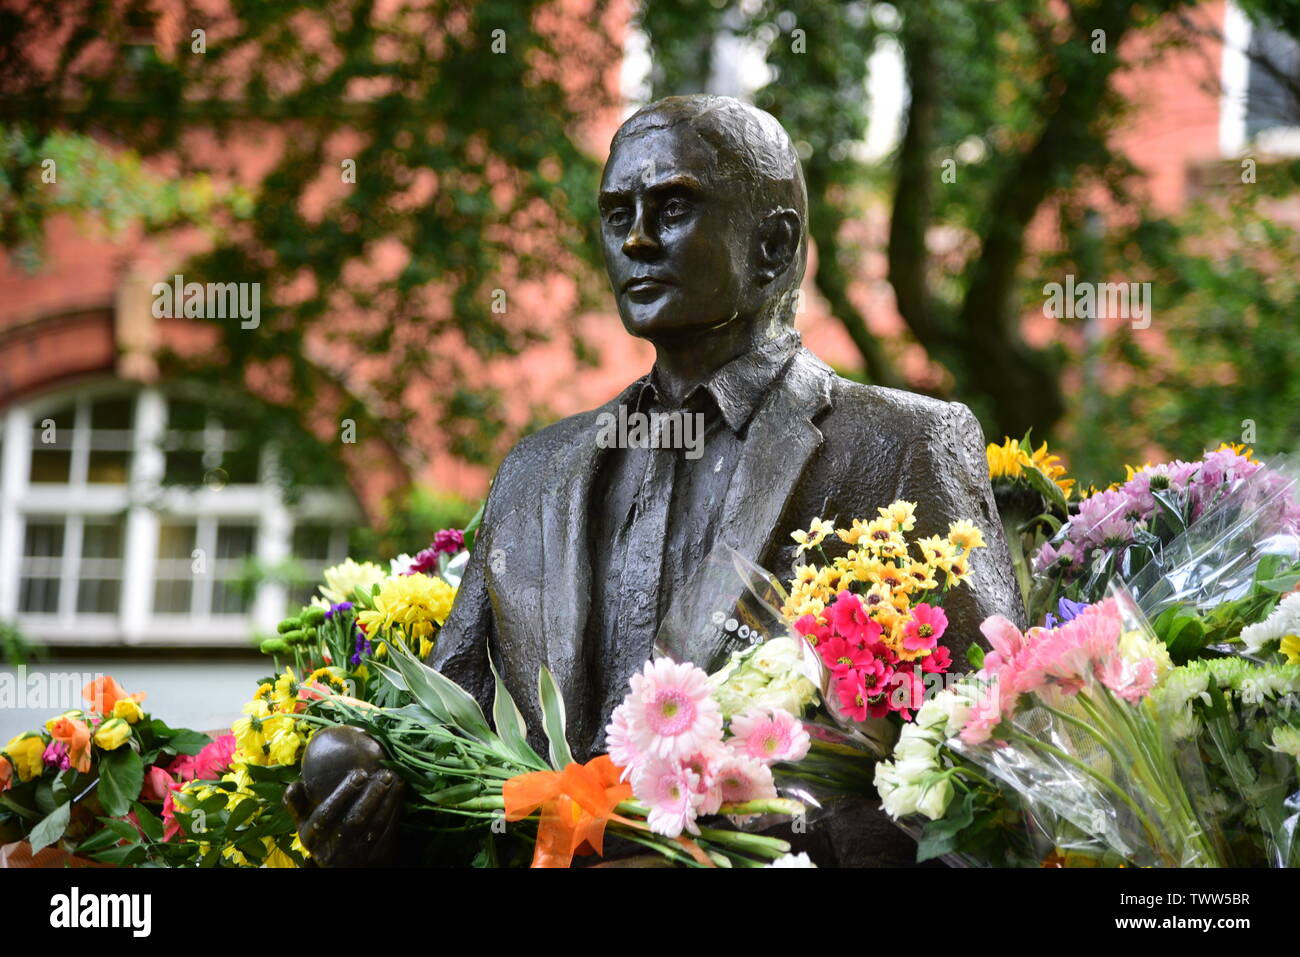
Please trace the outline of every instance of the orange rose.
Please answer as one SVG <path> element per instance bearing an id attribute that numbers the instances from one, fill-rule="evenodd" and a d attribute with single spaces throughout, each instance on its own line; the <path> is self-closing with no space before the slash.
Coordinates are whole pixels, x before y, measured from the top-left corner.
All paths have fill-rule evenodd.
<path id="1" fill-rule="evenodd" d="M 4 755 L 0 755 L 0 793 L 8 790 L 12 785 L 12 781 L 14 774 L 14 767 L 10 760 Z"/>
<path id="2" fill-rule="evenodd" d="M 82 695 L 89 703 L 93 711 L 102 714 L 112 714 L 115 706 L 119 700 L 128 699 L 138 702 L 143 700 L 147 695 L 143 692 L 128 695 L 119 683 L 109 675 L 94 679 L 83 688 Z"/>
<path id="3" fill-rule="evenodd" d="M 48 731 L 55 740 L 63 742 L 67 747 L 70 764 L 77 770 L 84 773 L 89 772 L 91 768 L 90 746 L 91 736 L 88 726 L 79 719 L 65 714 L 48 722 L 46 726 Z"/>

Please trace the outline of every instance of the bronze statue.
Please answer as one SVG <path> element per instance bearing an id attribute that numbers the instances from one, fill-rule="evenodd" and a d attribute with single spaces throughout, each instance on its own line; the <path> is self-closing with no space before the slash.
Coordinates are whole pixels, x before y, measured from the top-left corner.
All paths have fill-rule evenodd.
<path id="1" fill-rule="evenodd" d="M 807 255 L 806 191 L 798 158 L 787 135 L 773 116 L 732 98 L 700 95 L 667 98 L 638 111 L 616 132 L 602 180 L 600 206 L 604 258 L 624 327 L 656 347 L 654 369 L 600 409 L 569 417 L 522 440 L 509 453 L 493 480 L 475 550 L 430 663 L 489 706 L 493 695 L 488 652 L 535 734 L 542 727 L 534 690 L 540 666 L 550 667 L 568 704 L 570 744 L 581 758 L 600 748 L 604 725 L 651 648 L 670 600 L 685 593 L 710 554 L 729 546 L 782 578 L 789 576 L 797 547 L 789 534 L 818 516 L 847 522 L 900 498 L 917 503 L 918 534 L 945 533 L 949 522 L 968 517 L 980 527 L 990 547 L 973 559 L 974 577 L 946 603 L 952 654 L 959 663 L 984 617 L 996 613 L 1020 618 L 1018 593 L 989 485 L 981 429 L 966 406 L 845 380 L 800 345 L 793 323 Z M 391 812 L 393 779 L 355 770 L 327 797 L 293 794 L 304 842 L 323 864 L 375 862 L 391 851 L 376 840 L 392 828 L 373 811 Z M 860 808 L 836 852 L 842 863 L 910 863 L 915 847 L 877 811 Z M 631 442 L 609 448 L 609 424 L 631 414 L 689 417 L 698 428 L 686 449 Z"/>

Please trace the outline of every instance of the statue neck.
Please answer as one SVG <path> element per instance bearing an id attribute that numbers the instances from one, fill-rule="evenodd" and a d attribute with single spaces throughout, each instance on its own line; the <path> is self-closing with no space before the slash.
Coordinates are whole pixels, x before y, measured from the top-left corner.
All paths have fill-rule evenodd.
<path id="1" fill-rule="evenodd" d="M 733 320 L 716 329 L 703 332 L 693 330 L 681 336 L 657 339 L 652 342 L 656 350 L 655 376 L 664 399 L 673 405 L 680 405 L 696 387 L 706 382 L 721 367 L 752 350 L 772 336 L 759 322 L 745 322 Z"/>

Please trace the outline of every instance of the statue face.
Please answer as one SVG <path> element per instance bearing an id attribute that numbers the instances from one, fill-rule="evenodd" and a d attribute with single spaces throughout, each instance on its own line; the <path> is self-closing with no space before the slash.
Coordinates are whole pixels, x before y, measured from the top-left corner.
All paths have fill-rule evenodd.
<path id="1" fill-rule="evenodd" d="M 605 167 L 600 195 L 602 245 L 607 270 L 625 329 L 634 336 L 664 340 L 687 332 L 696 334 L 755 314 L 763 299 L 750 275 L 749 249 L 754 239 L 753 217 L 742 187 L 719 176 L 712 148 L 683 122 L 670 128 L 650 130 L 621 140 Z"/>

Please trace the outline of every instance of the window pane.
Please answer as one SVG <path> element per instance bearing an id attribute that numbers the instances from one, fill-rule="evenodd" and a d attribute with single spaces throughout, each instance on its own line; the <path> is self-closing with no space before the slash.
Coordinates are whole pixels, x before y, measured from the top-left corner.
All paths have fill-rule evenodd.
<path id="1" fill-rule="evenodd" d="M 230 524 L 222 523 L 217 530 L 217 552 L 214 571 L 215 579 L 212 601 L 212 615 L 238 615 L 247 613 L 251 606 L 252 598 L 251 590 L 245 588 L 242 576 L 246 560 L 256 555 L 257 526 L 249 524 Z"/>
<path id="2" fill-rule="evenodd" d="M 66 484 L 69 480 L 75 418 L 74 407 L 68 406 L 53 413 L 42 416 L 33 423 L 31 444 L 32 450 L 30 481 L 35 484 Z"/>
<path id="3" fill-rule="evenodd" d="M 26 525 L 19 586 L 19 611 L 34 613 L 57 613 L 61 581 L 61 564 L 64 541 L 64 526 L 62 521 L 29 521 Z"/>
<path id="4" fill-rule="evenodd" d="M 204 406 L 194 402 L 173 399 L 168 401 L 167 416 L 167 431 L 164 444 L 165 452 L 165 467 L 164 482 L 188 485 L 201 485 L 206 469 L 203 462 L 204 429 L 207 418 L 207 411 Z"/>
<path id="5" fill-rule="evenodd" d="M 76 611 L 86 613 L 115 614 L 119 609 L 121 587 L 124 527 L 122 518 L 105 520 L 88 518 L 84 524 Z"/>
<path id="6" fill-rule="evenodd" d="M 133 428 L 135 401 L 134 396 L 122 396 L 95 402 L 91 408 L 91 426 L 93 430 L 129 431 Z"/>
<path id="7" fill-rule="evenodd" d="M 165 522 L 160 524 L 155 580 L 154 612 L 161 614 L 187 614 L 191 611 L 193 588 L 193 554 L 196 538 L 196 526 L 192 524 Z"/>
<path id="8" fill-rule="evenodd" d="M 292 547 L 292 554 L 302 574 L 300 580 L 293 582 L 289 590 L 289 612 L 309 604 L 321 580 L 324 569 L 345 557 L 341 554 L 332 554 L 330 550 L 332 529 L 326 524 L 308 523 L 295 526 Z"/>

